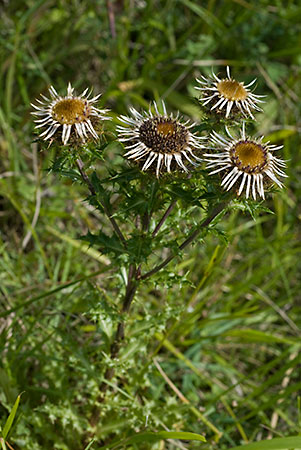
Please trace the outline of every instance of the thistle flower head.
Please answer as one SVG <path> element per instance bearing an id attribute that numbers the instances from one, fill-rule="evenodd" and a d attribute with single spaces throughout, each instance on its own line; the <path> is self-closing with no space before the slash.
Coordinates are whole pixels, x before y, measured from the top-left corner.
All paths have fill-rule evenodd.
<path id="1" fill-rule="evenodd" d="M 128 159 L 136 162 L 141 166 L 141 170 L 145 171 L 155 166 L 156 174 L 158 178 L 161 172 L 170 172 L 180 168 L 183 172 L 188 172 L 187 163 L 196 166 L 196 161 L 202 161 L 194 152 L 198 151 L 203 147 L 201 143 L 202 137 L 197 136 L 189 130 L 196 124 L 189 124 L 189 121 L 184 122 L 179 118 L 179 114 L 174 118 L 172 114 L 168 115 L 166 109 L 164 102 L 162 102 L 163 114 L 160 114 L 156 103 L 154 102 L 155 114 L 151 111 L 140 113 L 132 107 L 130 110 L 132 117 L 122 115 L 118 119 L 128 126 L 117 126 L 120 142 L 126 142 L 126 152 L 124 156 Z"/>
<path id="2" fill-rule="evenodd" d="M 263 137 L 256 139 L 246 136 L 244 123 L 239 138 L 234 138 L 226 127 L 227 137 L 223 136 L 215 132 L 211 133 L 209 148 L 219 150 L 219 153 L 206 153 L 203 155 L 209 169 L 214 169 L 209 174 L 215 174 L 220 172 L 224 174 L 221 184 L 223 188 L 228 191 L 232 188 L 237 187 L 239 196 L 245 188 L 246 198 L 248 198 L 251 191 L 255 200 L 257 192 L 261 198 L 265 198 L 264 190 L 265 186 L 269 184 L 268 181 L 273 182 L 281 188 L 283 186 L 277 177 L 287 177 L 282 168 L 286 166 L 284 161 L 274 156 L 273 152 L 282 148 L 283 146 L 272 145 L 267 142 L 263 142 Z"/>
<path id="3" fill-rule="evenodd" d="M 201 85 L 196 87 L 196 89 L 201 91 L 200 103 L 208 108 L 212 111 L 214 110 L 228 118 L 231 112 L 234 114 L 240 112 L 246 117 L 248 116 L 255 119 L 251 110 L 261 111 L 257 104 L 263 102 L 259 98 L 264 96 L 255 95 L 249 88 L 255 83 L 256 79 L 246 85 L 242 82 L 237 81 L 231 77 L 229 65 L 227 68 L 227 77 L 221 79 L 212 71 L 212 77 L 207 77 L 201 76 L 201 79 L 195 79 Z"/>
<path id="4" fill-rule="evenodd" d="M 107 110 L 100 110 L 94 106 L 101 94 L 89 99 L 91 93 L 87 94 L 88 88 L 79 96 L 74 95 L 74 89 L 69 82 L 67 89 L 67 95 L 63 97 L 57 93 L 52 85 L 49 90 L 50 99 L 41 94 L 43 101 L 36 99 L 38 105 L 32 104 L 35 110 L 32 114 L 38 117 L 36 128 L 47 128 L 39 135 L 45 140 L 53 139 L 56 132 L 60 133 L 63 145 L 67 145 L 70 136 L 74 133 L 76 138 L 79 138 L 82 142 L 86 142 L 90 135 L 94 139 L 99 138 L 94 127 L 97 121 L 108 119 L 106 116 Z"/>

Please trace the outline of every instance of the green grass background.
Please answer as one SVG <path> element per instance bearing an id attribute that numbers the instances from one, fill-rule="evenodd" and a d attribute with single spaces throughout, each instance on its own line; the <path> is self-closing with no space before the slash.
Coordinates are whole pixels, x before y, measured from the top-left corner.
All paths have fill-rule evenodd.
<path id="1" fill-rule="evenodd" d="M 206 436 L 208 443 L 182 442 L 133 443 L 128 448 L 149 449 L 227 449 L 246 442 L 269 438 L 296 435 L 300 432 L 300 329 L 301 325 L 300 274 L 300 196 L 301 192 L 300 153 L 300 27 L 301 6 L 298 1 L 246 1 L 141 0 L 115 1 L 114 27 L 109 23 L 107 2 L 102 1 L 5 0 L 0 7 L 0 128 L 0 420 L 3 424 L 18 394 L 23 391 L 17 419 L 8 440 L 15 449 L 84 449 L 95 435 L 98 441 L 91 449 L 131 436 L 139 431 L 173 430 L 198 433 Z M 77 240 L 78 236 L 99 226 L 99 217 L 84 201 L 86 189 L 46 172 L 53 157 L 51 150 L 40 153 L 34 140 L 30 103 L 52 84 L 63 94 L 69 81 L 79 90 L 93 85 L 95 93 L 103 92 L 101 103 L 116 113 L 126 113 L 128 106 L 147 107 L 150 100 L 164 98 L 169 109 L 199 120 L 200 114 L 194 100 L 195 77 L 213 70 L 224 74 L 227 63 L 231 66 L 233 75 L 243 81 L 258 77 L 256 93 L 267 95 L 263 113 L 257 114 L 256 133 L 265 134 L 272 143 L 284 143 L 283 157 L 288 161 L 286 189 L 269 196 L 266 204 L 275 214 L 263 214 L 255 221 L 244 211 L 235 211 L 225 218 L 219 228 L 230 236 L 227 243 L 214 236 L 192 247 L 181 261 L 170 266 L 168 283 L 157 279 L 139 292 L 128 325 L 128 339 L 120 357 L 119 373 L 124 377 L 121 389 L 114 385 L 101 409 L 99 421 L 92 429 L 91 422 L 97 400 L 100 375 L 107 360 L 101 349 L 113 329 L 118 312 L 118 276 L 103 257 Z M 186 274 L 185 281 L 178 287 L 178 273 Z M 215 427 L 222 436 L 217 444 Z M 161 343 L 165 332 L 169 338 Z"/>

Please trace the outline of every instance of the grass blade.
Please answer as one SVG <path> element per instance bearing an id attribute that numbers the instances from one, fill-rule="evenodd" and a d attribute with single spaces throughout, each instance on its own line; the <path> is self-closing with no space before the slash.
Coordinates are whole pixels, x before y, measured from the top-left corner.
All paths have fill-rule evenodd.
<path id="1" fill-rule="evenodd" d="M 89 444 L 88 444 L 86 448 L 85 446 L 85 450 L 89 450 L 93 444 L 96 440 L 96 438 L 93 438 Z"/>
<path id="2" fill-rule="evenodd" d="M 301 436 L 295 436 L 293 437 L 281 438 L 277 438 L 253 443 L 232 448 L 229 450 L 291 450 L 289 449 L 296 450 L 301 450 Z"/>
<path id="3" fill-rule="evenodd" d="M 21 394 L 19 394 L 15 402 L 11 412 L 5 424 L 2 432 L 2 436 L 4 439 L 5 440 L 10 430 L 12 425 L 15 418 L 16 413 L 19 405 Z"/>
<path id="4" fill-rule="evenodd" d="M 102 447 L 102 450 L 108 449 L 113 448 L 111 449 L 116 449 L 121 446 L 139 443 L 146 442 L 155 442 L 160 440 L 171 439 L 178 439 L 191 441 L 192 440 L 206 442 L 206 439 L 201 435 L 195 433 L 185 432 L 177 432 L 161 431 L 159 432 L 148 432 L 138 433 L 124 440 L 107 445 L 109 446 Z"/>
<path id="5" fill-rule="evenodd" d="M 3 450 L 7 450 L 7 448 L 5 442 L 3 438 L 0 438 L 1 448 Z"/>

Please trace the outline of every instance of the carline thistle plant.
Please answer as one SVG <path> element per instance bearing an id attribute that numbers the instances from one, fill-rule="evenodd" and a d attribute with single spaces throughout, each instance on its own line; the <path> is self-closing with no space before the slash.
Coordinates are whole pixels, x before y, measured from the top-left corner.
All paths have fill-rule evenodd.
<path id="1" fill-rule="evenodd" d="M 260 111 L 258 104 L 262 100 L 249 89 L 256 81 L 245 85 L 231 77 L 230 70 L 227 66 L 227 78 L 220 78 L 214 74 L 212 78 L 197 79 L 201 93 L 199 100 L 200 108 L 208 109 L 218 117 L 213 128 L 208 125 L 205 135 L 198 134 L 198 124 L 168 113 L 163 101 L 161 113 L 155 101 L 148 111 L 139 112 L 131 106 L 129 115 L 118 116 L 117 139 L 123 149 L 124 165 L 114 165 L 114 158 L 101 157 L 101 166 L 91 174 L 90 158 L 84 163 L 78 156 L 76 163 L 82 181 L 90 191 L 89 202 L 103 215 L 107 217 L 111 232 L 104 227 L 93 233 L 89 232 L 83 239 L 110 256 L 113 266 L 120 269 L 125 283 L 120 292 L 122 304 L 115 334 L 109 336 L 110 346 L 104 349 L 114 361 L 118 356 L 120 346 L 125 336 L 125 322 L 133 301 L 142 284 L 164 270 L 187 247 L 200 236 L 210 232 L 227 210 L 231 210 L 232 202 L 244 201 L 249 202 L 250 208 L 258 196 L 263 199 L 271 184 L 283 188 L 280 178 L 287 176 L 284 172 L 285 162 L 273 153 L 283 148 L 264 141 L 263 137 L 255 138 L 247 134 L 245 120 L 248 117 L 254 120 L 253 112 Z M 91 138 L 97 146 L 104 134 L 97 130 L 110 118 L 107 109 L 100 109 L 95 106 L 101 94 L 89 99 L 87 89 L 77 97 L 69 82 L 66 96 L 60 96 L 52 86 L 49 90 L 50 99 L 42 95 L 43 101 L 38 100 L 33 114 L 39 117 L 36 127 L 44 141 L 54 142 L 65 149 L 74 147 L 84 155 L 87 141 Z M 107 380 L 118 375 L 118 365 L 109 368 L 104 367 L 103 377 Z M 103 383 L 100 387 L 101 397 L 108 388 L 108 384 Z M 220 116 L 227 123 L 224 134 L 221 128 Z M 229 127 L 239 127 L 238 137 Z M 110 175 L 104 176 L 104 166 Z"/>

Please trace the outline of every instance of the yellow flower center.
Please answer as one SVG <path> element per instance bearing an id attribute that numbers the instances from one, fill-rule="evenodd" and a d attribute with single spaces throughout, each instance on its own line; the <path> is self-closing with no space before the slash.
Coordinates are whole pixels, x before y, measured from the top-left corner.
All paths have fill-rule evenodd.
<path id="1" fill-rule="evenodd" d="M 244 100 L 246 99 L 248 94 L 246 89 L 244 88 L 243 84 L 235 80 L 222 80 L 217 84 L 217 88 L 220 94 L 225 98 L 231 101 L 239 101 Z"/>
<path id="2" fill-rule="evenodd" d="M 175 131 L 175 127 L 174 123 L 170 122 L 162 122 L 157 124 L 157 131 L 162 134 L 162 135 L 167 136 L 171 134 Z"/>
<path id="3" fill-rule="evenodd" d="M 231 157 L 235 164 L 239 169 L 249 173 L 253 173 L 260 172 L 267 163 L 267 150 L 259 144 L 251 141 L 239 141 L 230 151 Z"/>
<path id="4" fill-rule="evenodd" d="M 63 99 L 59 101 L 53 106 L 52 111 L 52 117 L 57 121 L 62 124 L 66 124 L 71 125 L 85 121 L 88 117 L 90 113 L 90 108 L 89 110 L 88 102 L 82 99 L 78 98 L 73 98 L 69 99 Z"/>

